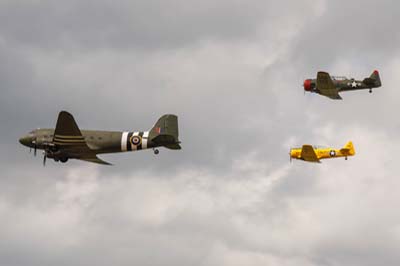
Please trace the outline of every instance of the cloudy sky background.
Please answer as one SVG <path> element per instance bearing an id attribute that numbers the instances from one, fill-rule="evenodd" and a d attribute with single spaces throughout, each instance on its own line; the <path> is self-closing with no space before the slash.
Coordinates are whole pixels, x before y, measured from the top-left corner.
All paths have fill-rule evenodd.
<path id="1" fill-rule="evenodd" d="M 291 1 L 241 0 L 167 1 L 154 0 L 140 1 L 28 1 L 0 0 L 0 121 L 1 125 L 0 180 L 0 265 L 10 266 L 31 265 L 265 265 L 303 266 L 400 265 L 399 167 L 396 156 L 400 151 L 399 97 L 400 45 L 399 17 L 400 5 L 397 1 L 333 1 L 313 0 Z M 58 112 L 63 109 L 73 113 L 80 127 L 90 129 L 129 130 L 148 129 L 165 112 L 179 115 L 182 151 L 162 150 L 157 157 L 150 151 L 101 156 L 116 165 L 107 167 L 76 161 L 63 165 L 50 161 L 43 169 L 40 155 L 35 158 L 17 142 L 20 136 L 37 127 L 54 127 Z M 383 86 L 371 95 L 366 91 L 342 93 L 343 101 L 333 101 L 317 95 L 303 95 L 302 82 L 320 70 L 362 79 L 375 69 L 380 70 Z M 320 165 L 298 162 L 289 163 L 288 148 L 306 143 L 340 147 L 352 139 L 358 155 L 346 161 L 341 159 L 325 161 Z"/>

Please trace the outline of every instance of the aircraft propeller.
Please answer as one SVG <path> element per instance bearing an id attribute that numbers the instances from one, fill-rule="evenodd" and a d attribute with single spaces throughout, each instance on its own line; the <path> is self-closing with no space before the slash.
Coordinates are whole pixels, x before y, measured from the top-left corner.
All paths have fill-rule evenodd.
<path id="1" fill-rule="evenodd" d="M 37 146 L 36 139 L 33 141 L 34 145 L 34 155 L 36 158 L 37 152 Z"/>
<path id="2" fill-rule="evenodd" d="M 43 160 L 43 166 L 47 165 L 46 164 L 47 155 L 47 151 L 44 151 L 43 154 L 44 155 Z"/>

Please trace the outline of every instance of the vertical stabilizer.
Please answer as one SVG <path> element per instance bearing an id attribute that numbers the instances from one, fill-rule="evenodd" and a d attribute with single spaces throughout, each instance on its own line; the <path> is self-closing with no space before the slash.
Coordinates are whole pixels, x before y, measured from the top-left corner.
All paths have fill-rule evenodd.
<path id="1" fill-rule="evenodd" d="M 371 74 L 370 79 L 374 80 L 374 84 L 376 87 L 380 87 L 382 85 L 381 83 L 380 74 L 379 76 L 379 72 L 380 71 L 376 70 Z"/>
<path id="2" fill-rule="evenodd" d="M 180 144 L 179 138 L 178 121 L 178 116 L 171 114 L 167 114 L 159 118 L 155 125 L 150 131 L 149 138 L 154 142 L 159 145 L 172 149 L 181 149 Z"/>
<path id="3" fill-rule="evenodd" d="M 350 141 L 340 150 L 344 153 L 350 155 L 348 156 L 352 156 L 355 155 L 355 151 L 354 146 L 352 142 L 353 141 Z"/>

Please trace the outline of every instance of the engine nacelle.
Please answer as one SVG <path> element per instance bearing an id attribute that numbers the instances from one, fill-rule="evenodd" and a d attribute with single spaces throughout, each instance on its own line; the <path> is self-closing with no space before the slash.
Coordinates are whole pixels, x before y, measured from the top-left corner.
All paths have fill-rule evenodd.
<path id="1" fill-rule="evenodd" d="M 314 82 L 310 79 L 306 79 L 304 82 L 303 86 L 305 91 L 311 92 L 315 92 L 316 90 L 315 82 Z"/>

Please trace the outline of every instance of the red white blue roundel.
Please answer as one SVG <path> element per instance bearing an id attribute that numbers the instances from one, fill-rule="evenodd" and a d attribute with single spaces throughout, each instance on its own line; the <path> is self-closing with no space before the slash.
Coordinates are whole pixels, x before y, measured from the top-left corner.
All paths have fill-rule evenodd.
<path id="1" fill-rule="evenodd" d="M 330 156 L 332 157 L 336 156 L 336 152 L 333 150 L 330 151 Z"/>
<path id="2" fill-rule="evenodd" d="M 130 140 L 133 145 L 137 146 L 141 144 L 142 140 L 140 136 L 132 136 Z"/>

